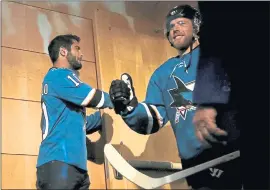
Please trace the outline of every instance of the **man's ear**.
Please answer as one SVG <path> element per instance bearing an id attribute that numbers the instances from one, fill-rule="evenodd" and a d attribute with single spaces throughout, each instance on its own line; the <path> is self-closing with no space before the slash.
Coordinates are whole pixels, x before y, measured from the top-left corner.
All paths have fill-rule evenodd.
<path id="1" fill-rule="evenodd" d="M 68 53 L 67 49 L 62 47 L 60 47 L 60 51 L 59 52 L 61 56 L 66 57 Z"/>

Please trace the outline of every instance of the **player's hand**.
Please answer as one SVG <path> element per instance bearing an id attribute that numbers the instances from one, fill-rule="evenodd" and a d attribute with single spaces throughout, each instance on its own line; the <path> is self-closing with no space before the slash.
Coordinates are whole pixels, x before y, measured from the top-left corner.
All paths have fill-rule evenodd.
<path id="1" fill-rule="evenodd" d="M 197 138 L 201 141 L 205 148 L 211 148 L 211 143 L 219 143 L 226 144 L 226 142 L 217 140 L 217 137 L 226 136 L 227 136 L 227 132 L 217 127 L 216 122 L 217 111 L 213 108 L 207 107 L 202 107 L 197 109 L 193 118 L 193 123 L 195 126 L 196 134 Z"/>
<path id="2" fill-rule="evenodd" d="M 126 73 L 125 73 L 121 75 L 121 80 L 116 80 L 112 81 L 109 92 L 111 100 L 114 105 L 114 107 L 116 114 L 120 114 L 121 115 L 126 114 L 132 111 L 138 104 L 138 103 L 137 99 L 135 95 L 135 91 L 133 85 L 132 79 L 130 75 Z"/>

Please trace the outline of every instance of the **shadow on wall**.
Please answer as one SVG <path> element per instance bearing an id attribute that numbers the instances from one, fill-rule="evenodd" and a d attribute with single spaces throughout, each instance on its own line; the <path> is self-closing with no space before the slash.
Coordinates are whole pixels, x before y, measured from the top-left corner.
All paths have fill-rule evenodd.
<path id="1" fill-rule="evenodd" d="M 122 142 L 118 145 L 114 145 L 120 153 L 127 159 L 132 160 L 144 160 L 147 158 L 156 157 L 155 161 L 167 161 L 180 162 L 180 158 L 177 158 L 178 152 L 175 153 L 176 158 L 173 160 L 168 160 L 168 156 L 171 152 L 169 147 L 173 147 L 175 150 L 175 139 L 168 140 L 168 138 L 175 137 L 169 125 L 167 125 L 156 133 L 148 136 L 148 139 L 145 147 L 145 151 L 139 156 L 135 156 L 129 148 Z M 113 125 L 113 121 L 112 117 L 108 114 L 104 113 L 102 117 L 105 122 L 106 130 L 105 132 L 103 126 L 103 130 L 97 131 L 100 135 L 100 137 L 97 141 L 93 142 L 86 136 L 86 142 L 88 154 L 88 160 L 97 164 L 104 164 L 104 151 L 103 153 L 105 143 L 111 141 L 113 136 L 114 130 Z M 161 147 L 158 151 L 152 148 Z M 105 134 L 107 139 L 105 142 Z M 162 154 L 160 154 L 160 150 L 162 150 Z M 136 142 L 133 143 L 136 144 Z"/>
<path id="2" fill-rule="evenodd" d="M 86 143 L 88 154 L 87 156 L 88 160 L 88 161 L 93 162 L 100 165 L 104 163 L 104 152 L 103 152 L 106 140 L 105 139 L 106 136 L 108 142 L 110 142 L 112 138 L 113 134 L 113 120 L 111 116 L 109 114 L 105 113 L 102 115 L 102 119 L 105 121 L 106 131 L 104 131 L 104 130 L 105 127 L 103 125 L 102 130 L 96 131 L 97 132 L 100 134 L 100 138 L 97 141 L 93 142 L 87 136 L 86 139 Z M 92 132 L 94 132 L 93 130 Z"/>

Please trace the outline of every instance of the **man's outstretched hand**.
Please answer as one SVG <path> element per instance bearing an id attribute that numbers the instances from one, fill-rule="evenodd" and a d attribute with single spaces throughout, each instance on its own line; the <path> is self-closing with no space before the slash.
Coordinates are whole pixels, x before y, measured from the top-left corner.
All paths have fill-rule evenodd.
<path id="1" fill-rule="evenodd" d="M 219 142 L 218 137 L 227 136 L 227 132 L 217 127 L 216 120 L 217 113 L 215 109 L 211 107 L 199 107 L 196 111 L 194 116 L 193 119 L 193 124 L 195 125 L 196 135 L 197 137 L 201 142 L 205 148 L 212 148 L 211 143 L 219 143 L 226 144 L 226 142 L 224 141 L 220 141 Z"/>

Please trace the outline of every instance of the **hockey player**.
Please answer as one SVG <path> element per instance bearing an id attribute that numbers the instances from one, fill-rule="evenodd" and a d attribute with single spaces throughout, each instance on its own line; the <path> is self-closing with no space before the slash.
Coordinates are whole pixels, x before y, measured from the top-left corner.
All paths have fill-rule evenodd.
<path id="1" fill-rule="evenodd" d="M 166 36 L 172 47 L 178 50 L 178 55 L 168 60 L 155 70 L 150 79 L 147 89 L 146 98 L 144 102 L 140 103 L 137 100 L 131 77 L 126 73 L 121 76 L 121 80 L 114 80 L 111 85 L 110 90 L 110 95 L 115 108 L 115 112 L 121 115 L 126 124 L 133 130 L 141 134 L 152 134 L 156 132 L 169 121 L 170 122 L 176 138 L 180 157 L 182 161 L 183 168 L 188 168 L 193 166 L 210 160 L 232 151 L 234 147 L 227 144 L 226 140 L 227 132 L 215 126 L 215 120 L 209 120 L 206 125 L 213 125 L 213 134 L 206 140 L 197 138 L 193 122 L 193 118 L 196 107 L 192 102 L 193 99 L 192 95 L 196 77 L 196 71 L 199 58 L 199 38 L 198 33 L 200 29 L 201 21 L 201 16 L 199 11 L 188 5 L 182 5 L 173 8 L 168 14 L 166 18 Z M 241 188 L 241 183 L 239 173 L 239 159 L 226 163 L 218 166 L 198 173 L 187 178 L 187 183 L 195 189 L 205 188 L 222 189 L 237 189 Z M 215 110 L 205 108 L 205 110 L 213 112 L 213 119 L 215 116 Z"/>
<path id="2" fill-rule="evenodd" d="M 99 110 L 92 115 L 86 116 L 86 107 L 98 109 L 109 108 L 113 108 L 108 94 L 97 89 L 93 88 L 79 79 L 78 72 L 82 67 L 82 55 L 80 47 L 80 37 L 73 35 L 58 35 L 50 43 L 48 49 L 53 66 L 48 72 L 44 78 L 42 85 L 42 94 L 41 98 L 42 116 L 41 124 L 42 134 L 42 141 L 40 146 L 37 164 L 37 189 L 89 189 L 90 183 L 89 176 L 87 172 L 87 159 L 86 136 L 87 133 L 101 127 L 101 118 Z"/>

